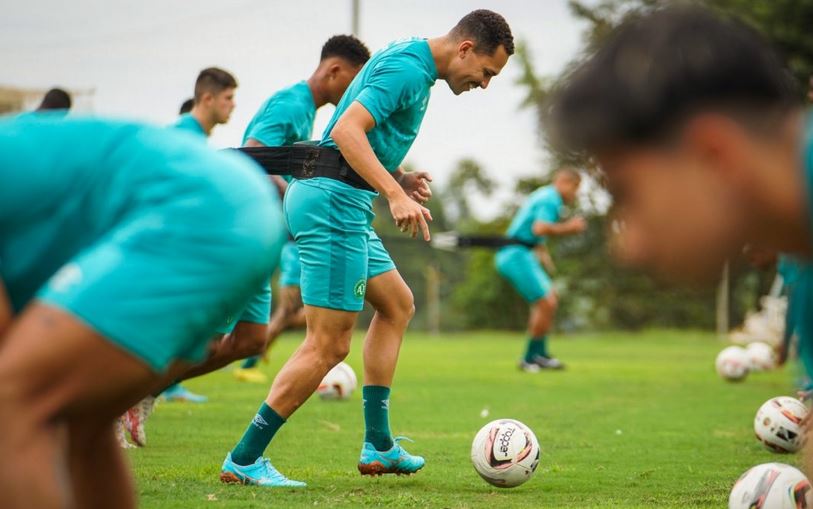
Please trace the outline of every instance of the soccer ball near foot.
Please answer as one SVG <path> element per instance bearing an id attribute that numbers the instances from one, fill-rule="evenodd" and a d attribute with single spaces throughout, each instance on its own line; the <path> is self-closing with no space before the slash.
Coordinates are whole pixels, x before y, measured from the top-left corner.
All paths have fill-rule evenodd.
<path id="1" fill-rule="evenodd" d="M 807 407 L 800 401 L 791 397 L 781 396 L 769 400 L 760 407 L 755 417 L 754 428 L 757 437 L 770 451 L 782 453 L 795 453 L 802 447 L 802 433 L 801 424 L 808 411 Z"/>
<path id="2" fill-rule="evenodd" d="M 472 445 L 471 456 L 472 462 L 477 473 L 487 482 L 497 487 L 508 488 L 518 486 L 529 480 L 539 463 L 540 451 L 538 442 L 532 431 L 526 426 L 520 422 L 512 419 L 501 419 L 490 422 L 481 429 L 475 437 Z"/>

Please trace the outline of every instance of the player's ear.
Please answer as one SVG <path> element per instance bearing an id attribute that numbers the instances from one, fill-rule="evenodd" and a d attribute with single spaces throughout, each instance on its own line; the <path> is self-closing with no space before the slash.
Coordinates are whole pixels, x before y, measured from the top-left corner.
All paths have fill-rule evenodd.
<path id="1" fill-rule="evenodd" d="M 716 172 L 723 178 L 733 183 L 740 181 L 744 176 L 742 170 L 747 167 L 748 139 L 744 127 L 732 119 L 720 114 L 709 113 L 697 115 L 689 119 L 683 131 L 683 145 L 690 150 L 692 157 L 706 168 Z"/>
<path id="2" fill-rule="evenodd" d="M 340 75 L 342 70 L 342 66 L 337 63 L 333 63 L 328 69 L 328 74 L 331 79 L 335 79 Z"/>
<path id="3" fill-rule="evenodd" d="M 458 56 L 462 59 L 466 58 L 469 53 L 473 51 L 474 43 L 470 40 L 467 39 L 460 42 L 458 46 Z"/>

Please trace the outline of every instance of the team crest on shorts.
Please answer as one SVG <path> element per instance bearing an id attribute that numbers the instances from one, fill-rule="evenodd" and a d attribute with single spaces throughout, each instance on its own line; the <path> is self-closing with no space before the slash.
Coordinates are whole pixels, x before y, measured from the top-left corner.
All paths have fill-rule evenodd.
<path id="1" fill-rule="evenodd" d="M 366 286 L 367 282 L 366 279 L 361 279 L 354 285 L 353 292 L 354 296 L 359 299 L 363 299 L 365 295 L 366 291 Z"/>

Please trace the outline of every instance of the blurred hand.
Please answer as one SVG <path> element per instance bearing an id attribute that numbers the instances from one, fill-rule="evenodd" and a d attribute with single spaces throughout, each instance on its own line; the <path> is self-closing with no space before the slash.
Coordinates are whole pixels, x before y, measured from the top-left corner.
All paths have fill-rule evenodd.
<path id="1" fill-rule="evenodd" d="M 428 183 L 432 181 L 432 177 L 428 172 L 422 171 L 417 171 L 413 172 L 407 172 L 403 173 L 398 182 L 410 198 L 421 204 L 425 203 L 431 198 L 432 193 Z"/>
<path id="2" fill-rule="evenodd" d="M 566 223 L 569 229 L 573 233 L 580 233 L 585 231 L 587 227 L 587 223 L 585 219 L 581 216 L 577 216 L 569 219 Z"/>
<path id="3" fill-rule="evenodd" d="M 420 231 L 425 242 L 431 240 L 427 221 L 433 221 L 429 210 L 418 203 L 404 192 L 393 198 L 389 201 L 390 211 L 397 227 L 403 232 L 407 232 L 415 239 Z"/>

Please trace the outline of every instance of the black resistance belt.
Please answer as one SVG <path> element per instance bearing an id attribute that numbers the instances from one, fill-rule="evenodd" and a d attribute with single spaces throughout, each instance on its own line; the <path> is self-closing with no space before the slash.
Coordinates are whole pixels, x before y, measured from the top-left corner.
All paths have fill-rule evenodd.
<path id="1" fill-rule="evenodd" d="M 290 175 L 299 180 L 304 180 L 319 177 L 325 177 L 340 181 L 355 188 L 375 192 L 374 188 L 352 169 L 337 149 L 316 146 L 308 144 L 298 144 L 293 146 L 277 147 L 243 147 L 236 149 L 250 157 L 256 162 L 270 175 Z"/>

